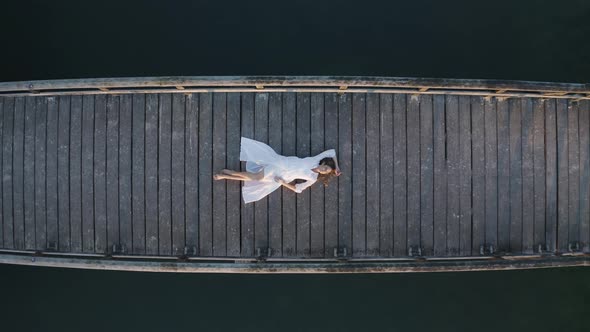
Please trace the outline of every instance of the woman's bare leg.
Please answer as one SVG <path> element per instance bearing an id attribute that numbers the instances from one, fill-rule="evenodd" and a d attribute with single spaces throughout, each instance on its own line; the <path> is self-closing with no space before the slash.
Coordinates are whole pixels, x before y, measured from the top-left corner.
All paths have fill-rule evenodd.
<path id="1" fill-rule="evenodd" d="M 244 172 L 240 172 L 224 169 L 221 173 L 214 176 L 214 179 L 218 180 L 225 179 L 232 180 L 251 181 L 261 180 L 264 176 L 263 170 L 257 173 Z"/>
<path id="2" fill-rule="evenodd" d="M 215 174 L 213 177 L 214 180 L 224 180 L 222 179 L 229 180 L 244 181 L 244 179 L 242 177 L 229 175 L 227 174 Z"/>

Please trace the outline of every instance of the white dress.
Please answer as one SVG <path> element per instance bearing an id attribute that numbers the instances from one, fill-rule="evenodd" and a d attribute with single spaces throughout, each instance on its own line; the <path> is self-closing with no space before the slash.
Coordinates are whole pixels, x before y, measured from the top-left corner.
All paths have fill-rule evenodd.
<path id="1" fill-rule="evenodd" d="M 245 182 L 241 192 L 245 203 L 257 201 L 279 188 L 282 185 L 274 180 L 277 176 L 287 182 L 291 182 L 296 179 L 299 179 L 307 181 L 295 185 L 297 193 L 301 193 L 305 189 L 317 181 L 318 174 L 310 170 L 318 165 L 322 158 L 335 157 L 336 153 L 334 149 L 325 151 L 318 155 L 312 157 L 300 158 L 293 156 L 283 156 L 278 154 L 269 146 L 264 143 L 243 137 L 241 138 L 240 161 L 246 161 L 246 171 L 256 173 L 264 169 L 264 176 L 261 180 Z"/>

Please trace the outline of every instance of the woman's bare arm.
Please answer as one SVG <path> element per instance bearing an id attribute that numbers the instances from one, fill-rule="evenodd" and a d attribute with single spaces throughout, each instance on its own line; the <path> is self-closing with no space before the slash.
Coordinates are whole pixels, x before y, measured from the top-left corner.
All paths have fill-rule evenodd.
<path id="1" fill-rule="evenodd" d="M 336 174 L 337 176 L 340 175 L 341 172 L 339 166 L 337 159 L 337 158 L 335 155 L 333 158 L 336 168 Z"/>
<path id="2" fill-rule="evenodd" d="M 281 178 L 278 177 L 274 180 L 283 186 L 295 192 L 297 192 L 296 186 L 289 183 L 288 183 Z"/>

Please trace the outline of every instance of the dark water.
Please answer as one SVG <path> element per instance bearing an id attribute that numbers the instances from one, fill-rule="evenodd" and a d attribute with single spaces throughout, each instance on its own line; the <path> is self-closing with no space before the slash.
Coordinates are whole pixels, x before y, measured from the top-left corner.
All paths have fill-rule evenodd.
<path id="1" fill-rule="evenodd" d="M 95 2 L 73 1 L 29 1 L 2 5 L 0 24 L 0 81 L 95 77 L 184 75 L 364 75 L 514 79 L 590 83 L 590 1 L 429 1 L 289 1 L 197 1 L 187 2 L 155 1 Z M 51 269 L 0 265 L 0 331 L 193 331 L 197 330 L 284 331 L 332 330 L 347 331 L 590 331 L 590 268 L 474 273 L 379 275 L 261 276 L 152 274 Z"/>

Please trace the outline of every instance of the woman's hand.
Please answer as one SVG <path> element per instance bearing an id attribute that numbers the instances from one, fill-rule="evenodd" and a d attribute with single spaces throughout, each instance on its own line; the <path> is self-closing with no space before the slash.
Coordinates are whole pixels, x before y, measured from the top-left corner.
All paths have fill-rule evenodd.
<path id="1" fill-rule="evenodd" d="M 340 176 L 342 174 L 339 168 L 336 168 L 335 173 L 336 176 Z"/>

